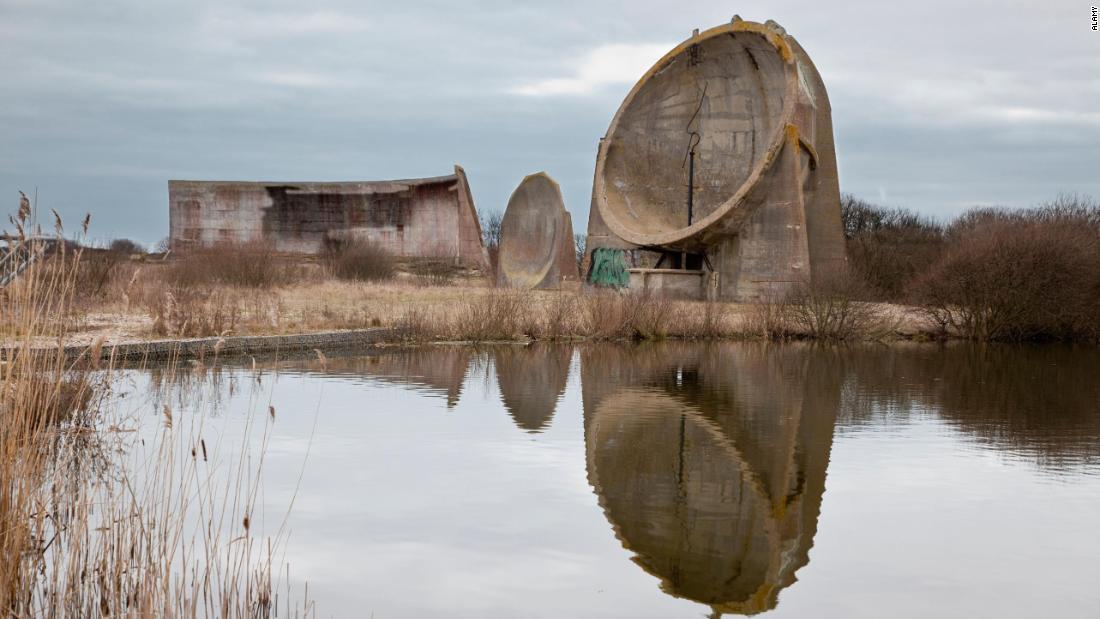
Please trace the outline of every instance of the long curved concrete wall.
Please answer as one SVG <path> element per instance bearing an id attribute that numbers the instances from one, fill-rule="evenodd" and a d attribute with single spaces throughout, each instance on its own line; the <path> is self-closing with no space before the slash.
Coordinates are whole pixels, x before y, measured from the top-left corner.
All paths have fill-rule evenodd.
<path id="1" fill-rule="evenodd" d="M 389 181 L 349 182 L 295 182 L 169 181 L 170 242 L 174 249 L 228 242 L 270 241 L 281 252 L 318 253 L 328 238 L 368 240 L 401 257 L 454 258 L 472 267 L 487 268 L 488 262 L 476 211 L 465 173 L 460 166 L 455 166 L 454 174 L 439 177 Z"/>

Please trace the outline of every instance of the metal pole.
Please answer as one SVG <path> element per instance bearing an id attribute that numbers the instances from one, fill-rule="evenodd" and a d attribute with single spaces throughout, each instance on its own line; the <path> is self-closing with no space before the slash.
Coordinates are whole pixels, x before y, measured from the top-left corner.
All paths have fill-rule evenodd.
<path id="1" fill-rule="evenodd" d="M 694 163 L 695 151 L 693 145 L 689 154 L 689 178 L 687 204 L 688 214 L 687 222 L 688 226 L 692 225 L 693 217 L 693 199 Z"/>

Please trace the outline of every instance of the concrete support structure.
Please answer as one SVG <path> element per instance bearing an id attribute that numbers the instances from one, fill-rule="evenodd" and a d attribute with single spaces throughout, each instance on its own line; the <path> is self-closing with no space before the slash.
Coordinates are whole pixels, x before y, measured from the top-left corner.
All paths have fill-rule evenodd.
<path id="1" fill-rule="evenodd" d="M 482 242 L 479 222 L 465 173 L 458 165 L 453 174 L 434 178 L 362 182 L 279 182 L 169 181 L 170 241 L 173 250 L 229 242 L 268 241 L 279 251 L 317 254 L 328 239 L 363 240 L 379 244 L 397 256 L 453 259 L 474 268 L 488 268 L 488 258 Z"/>
<path id="2" fill-rule="evenodd" d="M 698 296 L 745 301 L 783 292 L 823 271 L 844 268 L 845 260 L 830 106 L 824 85 L 808 54 L 778 24 L 746 22 L 735 17 L 732 22 L 694 35 L 664 56 L 641 78 L 619 108 L 598 150 L 588 232 L 588 251 L 604 246 L 650 253 L 650 261 L 635 266 L 702 272 Z M 668 291 L 682 297 L 682 278 L 658 277 L 678 283 Z"/>
<path id="3" fill-rule="evenodd" d="M 565 208 L 559 185 L 545 171 L 525 177 L 510 198 L 502 221 L 498 265 L 498 283 L 503 286 L 523 288 L 558 288 L 565 282 L 578 282 L 579 278 L 571 217 Z"/>

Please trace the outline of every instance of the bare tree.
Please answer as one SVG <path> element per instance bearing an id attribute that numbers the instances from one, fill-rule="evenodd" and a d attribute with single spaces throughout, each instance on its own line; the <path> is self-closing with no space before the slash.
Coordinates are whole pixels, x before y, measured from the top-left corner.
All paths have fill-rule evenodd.
<path id="1" fill-rule="evenodd" d="M 1086 199 L 1070 197 L 1032 209 L 1011 211 L 1004 209 L 975 209 L 958 218 L 946 231 L 947 244 L 941 258 L 921 275 L 912 285 L 912 295 L 945 332 L 977 340 L 1013 340 L 1095 338 L 1098 333 L 1100 294 L 1100 206 Z"/>
<path id="2" fill-rule="evenodd" d="M 867 294 L 876 299 L 898 301 L 911 281 L 935 262 L 942 253 L 944 241 L 944 228 L 939 222 L 908 210 L 899 208 L 884 208 L 845 194 L 841 202 L 843 223 L 849 266 L 869 287 Z"/>
<path id="3" fill-rule="evenodd" d="M 480 222 L 482 233 L 482 238 L 484 246 L 491 251 L 497 249 L 499 246 L 501 235 L 501 229 L 503 217 L 502 213 L 494 211 L 487 214 L 482 213 L 480 217 Z"/>

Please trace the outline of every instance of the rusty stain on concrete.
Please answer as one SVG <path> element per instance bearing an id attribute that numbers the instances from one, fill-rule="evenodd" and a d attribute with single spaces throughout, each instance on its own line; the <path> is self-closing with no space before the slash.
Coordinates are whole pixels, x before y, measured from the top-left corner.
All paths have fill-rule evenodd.
<path id="1" fill-rule="evenodd" d="M 328 239 L 361 240 L 376 243 L 398 256 L 453 259 L 474 268 L 487 268 L 488 258 L 482 243 L 478 218 L 464 170 L 456 165 L 453 174 L 439 177 L 389 181 L 347 182 L 301 182 L 169 181 L 170 242 L 173 249 L 233 242 L 268 241 L 279 251 L 317 254 Z"/>
<path id="2" fill-rule="evenodd" d="M 510 197 L 502 222 L 498 267 L 498 283 L 503 286 L 523 288 L 558 288 L 563 281 L 574 282 L 579 280 L 571 217 L 565 208 L 559 185 L 545 171 L 526 176 Z"/>
<path id="3" fill-rule="evenodd" d="M 588 232 L 588 251 L 609 246 L 648 255 L 647 266 L 685 270 L 683 279 L 665 271 L 658 278 L 640 277 L 647 285 L 674 281 L 671 293 L 699 281 L 699 294 L 730 300 L 749 301 L 785 291 L 820 272 L 843 267 L 845 261 L 830 105 L 822 79 L 803 48 L 775 22 L 759 23 L 736 20 L 691 36 L 659 60 L 636 84 L 615 115 L 598 149 Z"/>

